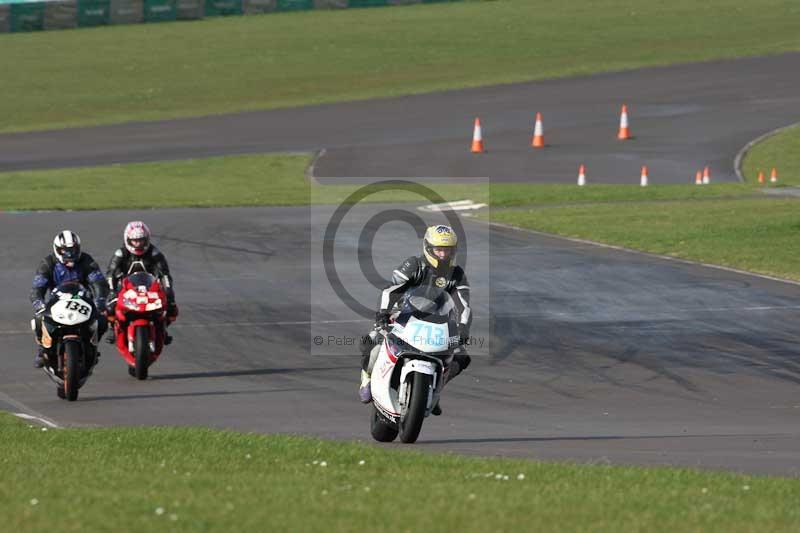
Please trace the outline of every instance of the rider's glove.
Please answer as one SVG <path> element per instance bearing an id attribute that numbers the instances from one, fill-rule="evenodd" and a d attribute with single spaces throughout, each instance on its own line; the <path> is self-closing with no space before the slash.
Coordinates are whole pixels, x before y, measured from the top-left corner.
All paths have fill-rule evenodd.
<path id="1" fill-rule="evenodd" d="M 467 326 L 463 324 L 459 324 L 458 328 L 459 338 L 459 343 L 462 347 L 467 344 L 469 340 L 469 332 Z"/>
<path id="2" fill-rule="evenodd" d="M 39 314 L 43 313 L 46 307 L 45 303 L 40 299 L 38 299 L 33 302 L 32 303 L 33 310 L 35 315 L 39 315 Z"/>
<path id="3" fill-rule="evenodd" d="M 378 311 L 376 314 L 375 325 L 377 329 L 387 329 L 389 324 L 390 318 L 390 314 L 386 312 L 382 311 Z"/>
<path id="4" fill-rule="evenodd" d="M 179 313 L 177 304 L 173 301 L 174 302 L 168 302 L 167 309 L 167 317 L 172 321 L 173 321 L 177 318 L 178 314 Z"/>

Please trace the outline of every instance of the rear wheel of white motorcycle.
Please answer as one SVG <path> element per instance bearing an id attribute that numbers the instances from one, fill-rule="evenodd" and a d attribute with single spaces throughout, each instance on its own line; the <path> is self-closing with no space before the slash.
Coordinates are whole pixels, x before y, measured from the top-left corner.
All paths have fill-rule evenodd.
<path id="1" fill-rule="evenodd" d="M 427 407 L 428 393 L 432 384 L 432 379 L 430 375 L 416 372 L 413 375 L 413 379 L 409 385 L 407 408 L 405 415 L 400 417 L 399 428 L 399 432 L 400 440 L 404 443 L 415 443 L 418 437 L 425 417 L 425 412 Z"/>
<path id="2" fill-rule="evenodd" d="M 148 366 L 150 353 L 149 346 L 149 328 L 142 326 L 138 326 L 135 331 L 134 348 L 135 361 L 134 376 L 139 380 L 145 380 L 148 376 Z"/>
<path id="3" fill-rule="evenodd" d="M 382 415 L 378 411 L 373 403 L 370 407 L 370 427 L 371 433 L 374 439 L 379 442 L 393 442 L 396 438 L 398 434 L 398 430 L 396 426 L 384 419 Z"/>

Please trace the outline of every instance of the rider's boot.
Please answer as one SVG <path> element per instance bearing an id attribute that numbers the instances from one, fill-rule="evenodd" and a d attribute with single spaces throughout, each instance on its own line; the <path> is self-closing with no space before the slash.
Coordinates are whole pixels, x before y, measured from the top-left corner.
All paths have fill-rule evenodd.
<path id="1" fill-rule="evenodd" d="M 43 346 L 37 346 L 37 351 L 34 358 L 34 368 L 44 368 L 46 361 L 46 357 Z"/>
<path id="2" fill-rule="evenodd" d="M 371 385 L 371 376 L 366 371 L 362 369 L 361 374 L 361 382 L 359 390 L 359 398 L 361 402 L 366 404 L 372 402 Z"/>
<path id="3" fill-rule="evenodd" d="M 457 360 L 453 360 L 450 365 L 449 369 L 448 374 L 445 381 L 445 385 L 451 381 L 455 377 L 460 374 L 463 369 L 461 365 L 461 362 Z M 437 401 L 437 404 L 431 409 L 431 414 L 435 416 L 439 416 L 443 413 L 440 405 L 440 401 Z"/>
<path id="4" fill-rule="evenodd" d="M 108 344 L 112 344 L 112 345 L 116 343 L 116 337 L 115 328 L 113 327 L 109 327 L 105 340 Z"/>
<path id="5" fill-rule="evenodd" d="M 167 334 L 165 334 L 164 345 L 169 345 L 173 342 L 173 338 L 171 335 Z"/>

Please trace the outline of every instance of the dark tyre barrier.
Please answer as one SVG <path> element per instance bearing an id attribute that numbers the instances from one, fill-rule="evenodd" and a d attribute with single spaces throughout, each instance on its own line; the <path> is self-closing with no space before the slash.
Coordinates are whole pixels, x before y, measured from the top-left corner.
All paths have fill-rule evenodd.
<path id="1" fill-rule="evenodd" d="M 461 0 L 62 0 L 44 1 L 12 0 L 12 4 L 0 4 L 0 32 L 22 32 L 95 26 L 198 19 L 214 16 L 230 16 L 319 9 L 365 8 L 425 3 L 452 2 Z"/>

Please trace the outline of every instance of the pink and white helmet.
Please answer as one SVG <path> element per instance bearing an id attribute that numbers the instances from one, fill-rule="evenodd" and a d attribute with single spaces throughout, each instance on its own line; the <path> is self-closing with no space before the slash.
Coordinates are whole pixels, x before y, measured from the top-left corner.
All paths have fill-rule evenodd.
<path id="1" fill-rule="evenodd" d="M 127 224 L 124 231 L 124 244 L 128 251 L 134 255 L 141 256 L 145 254 L 150 249 L 150 238 L 151 234 L 147 225 L 141 221 L 132 221 Z"/>

